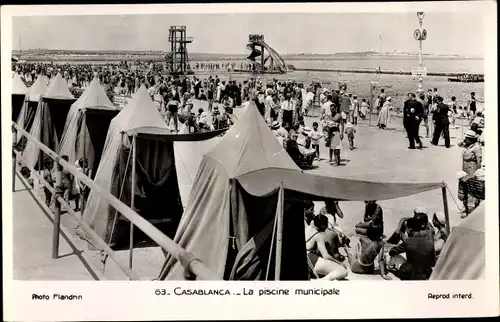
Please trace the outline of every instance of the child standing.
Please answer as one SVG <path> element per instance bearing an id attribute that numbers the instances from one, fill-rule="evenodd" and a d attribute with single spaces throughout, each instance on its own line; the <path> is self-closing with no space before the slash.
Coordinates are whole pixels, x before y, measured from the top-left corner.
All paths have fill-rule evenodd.
<path id="1" fill-rule="evenodd" d="M 52 175 L 53 168 L 54 164 L 53 160 L 49 158 L 47 158 L 44 162 L 43 179 L 52 187 L 53 187 L 55 180 Z M 42 189 L 44 190 L 45 198 L 45 203 L 49 208 L 52 200 L 52 194 L 46 186 Z"/>
<path id="2" fill-rule="evenodd" d="M 335 161 L 335 163 L 338 167 L 340 164 L 340 154 L 342 146 L 342 142 L 340 137 L 341 133 L 340 132 L 339 126 L 340 125 L 336 124 L 331 128 L 331 134 L 330 151 L 330 157 L 329 162 L 331 162 Z M 333 158 L 335 160 L 332 160 L 332 156 Z"/>
<path id="3" fill-rule="evenodd" d="M 70 200 L 74 199 L 76 204 L 76 208 L 79 208 L 79 200 L 74 198 L 79 194 L 77 194 L 73 176 L 70 172 L 64 169 L 61 169 L 59 178 L 56 177 L 56 190 L 62 194 L 65 201 L 69 206 Z M 69 161 L 69 158 L 66 154 L 60 157 L 67 162 Z M 57 196 L 52 196 L 55 197 Z M 62 206 L 61 209 L 62 211 Z"/>
<path id="4" fill-rule="evenodd" d="M 356 131 L 354 128 L 352 123 L 350 122 L 348 122 L 345 127 L 345 132 L 347 135 L 348 140 L 349 142 L 350 150 L 353 150 L 354 148 L 354 138 Z"/>
<path id="5" fill-rule="evenodd" d="M 323 135 L 318 129 L 318 124 L 317 122 L 313 122 L 313 129 L 310 133 L 311 143 L 313 149 L 315 149 L 316 153 L 316 159 L 319 160 L 320 160 L 320 156 L 319 143 L 320 139 L 324 136 Z"/>
<path id="6" fill-rule="evenodd" d="M 363 98 L 361 104 L 359 116 L 364 120 L 366 119 L 369 107 L 368 103 L 367 105 L 366 99 Z"/>
<path id="7" fill-rule="evenodd" d="M 84 206 L 85 207 L 88 196 L 90 192 L 90 188 L 85 185 L 86 184 L 80 181 L 75 177 L 74 180 L 79 194 L 80 202 L 82 213 L 83 211 Z M 76 161 L 75 165 L 78 171 L 79 171 L 85 174 L 86 176 L 91 177 L 91 171 L 89 167 L 88 159 L 86 158 L 80 158 L 80 159 Z M 75 211 L 79 211 L 81 209 L 78 209 L 78 203 L 76 208 Z"/>

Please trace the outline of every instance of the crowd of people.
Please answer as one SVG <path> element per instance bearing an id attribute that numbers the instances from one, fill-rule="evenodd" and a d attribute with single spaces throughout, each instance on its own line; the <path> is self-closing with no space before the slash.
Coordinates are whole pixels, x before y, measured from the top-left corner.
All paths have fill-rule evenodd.
<path id="1" fill-rule="evenodd" d="M 173 122 L 173 131 L 177 132 L 181 130 L 191 132 L 219 129 L 234 124 L 233 108 L 244 106 L 253 101 L 279 140 L 301 168 L 311 168 L 314 160 L 321 160 L 319 145 L 322 140 L 329 151 L 327 161 L 333 165 L 341 165 L 341 152 L 344 147 L 343 140 L 347 136 L 346 148 L 355 149 L 355 136 L 357 121 L 366 119 L 371 111 L 370 100 L 348 92 L 346 84 L 340 84 L 339 89 L 331 89 L 316 81 L 306 84 L 289 79 L 285 81 L 274 79 L 266 81 L 256 77 L 241 81 L 229 80 L 210 75 L 203 79 L 197 76 L 165 76 L 160 73 L 161 64 L 152 62 L 148 65 L 144 63 L 133 66 L 129 64 L 83 65 L 61 65 L 22 63 L 14 64 L 14 69 L 23 76 L 26 82 L 33 81 L 40 73 L 51 77 L 60 72 L 71 87 L 86 87 L 93 77 L 98 77 L 109 93 L 130 96 L 142 85 L 146 86 L 151 97 L 157 104 L 167 123 Z M 432 135 L 431 144 L 437 145 L 442 136 L 446 147 L 450 146 L 449 126 L 455 127 L 455 119 L 460 117 L 467 118 L 481 131 L 484 126 L 484 115 L 478 111 L 476 94 L 472 92 L 465 107 L 459 106 L 454 96 L 449 103 L 444 103 L 437 88 L 429 89 L 427 94 L 409 94 L 403 108 L 403 124 L 407 134 L 410 149 L 423 148 L 419 133 L 420 126 L 424 125 L 427 138 Z M 392 110 L 396 109 L 392 103 L 392 99 L 382 87 L 374 102 L 373 109 L 378 112 L 377 125 L 380 129 L 386 129 L 390 121 Z M 316 106 L 321 111 L 319 120 L 311 127 L 305 125 L 304 118 Z M 207 110 L 201 109 L 193 110 L 193 99 L 209 102 Z M 218 63 L 195 63 L 195 68 L 219 68 Z M 209 114 L 214 116 L 214 122 L 208 122 Z"/>
<path id="2" fill-rule="evenodd" d="M 241 63 L 227 62 L 223 63 L 219 62 L 194 62 L 190 64 L 189 69 L 196 71 L 231 71 L 235 70 L 246 71 L 250 71 L 254 70 L 256 64 L 246 63 Z"/>

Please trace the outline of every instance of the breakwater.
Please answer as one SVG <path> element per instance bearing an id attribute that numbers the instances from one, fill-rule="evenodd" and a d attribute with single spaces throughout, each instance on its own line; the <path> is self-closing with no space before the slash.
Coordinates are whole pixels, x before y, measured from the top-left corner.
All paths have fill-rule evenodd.
<path id="1" fill-rule="evenodd" d="M 371 74 L 394 75 L 412 75 L 411 71 L 384 70 L 368 69 L 335 69 L 313 68 L 295 68 L 294 71 L 311 72 L 323 72 L 346 73 L 354 73 Z M 428 72 L 426 76 L 445 77 L 457 77 L 465 74 L 463 73 L 456 73 L 434 72 Z M 484 74 L 474 74 L 483 77 L 484 77 Z"/>

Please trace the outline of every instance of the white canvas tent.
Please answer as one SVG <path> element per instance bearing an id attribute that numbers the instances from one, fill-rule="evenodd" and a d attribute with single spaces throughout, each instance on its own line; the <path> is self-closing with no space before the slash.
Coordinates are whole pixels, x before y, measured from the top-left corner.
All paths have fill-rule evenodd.
<path id="1" fill-rule="evenodd" d="M 429 280 L 473 280 L 484 279 L 485 275 L 485 204 L 483 201 L 471 214 L 458 225 L 452 229 L 451 233 L 441 253 Z"/>
<path id="2" fill-rule="evenodd" d="M 27 92 L 28 94 L 28 89 L 25 84 L 20 74 L 15 73 L 12 82 L 12 121 L 16 121 L 20 114 Z"/>
<path id="3" fill-rule="evenodd" d="M 42 95 L 39 101 L 33 122 L 30 131 L 30 135 L 38 139 L 52 150 L 56 150 L 58 146 L 63 133 L 65 121 L 71 105 L 73 104 L 75 100 L 62 76 L 59 73 L 51 82 L 45 94 Z M 43 160 L 43 154 L 33 142 L 29 140 L 24 151 L 24 157 L 26 165 L 30 167 L 35 167 L 39 161 Z"/>
<path id="4" fill-rule="evenodd" d="M 197 165 L 196 158 L 182 163 L 185 148 L 175 155 L 174 142 L 179 141 L 209 140 L 222 132 L 218 131 L 210 133 L 188 134 L 171 134 L 165 122 L 149 96 L 145 87 L 141 86 L 125 107 L 111 122 L 104 146 L 104 150 L 94 181 L 137 211 L 141 215 L 166 234 L 173 236 L 183 211 L 180 185 L 186 188 L 189 184 L 179 184 L 177 173 L 181 173 L 184 178 L 189 178 Z M 129 223 L 105 203 L 98 194 L 91 192 L 82 219 L 93 228 L 102 239 L 116 249 L 127 246 L 131 248 L 145 240 L 135 236 L 133 245 L 123 245 L 130 240 L 124 236 L 130 234 Z M 176 162 L 180 162 L 177 170 Z"/>
<path id="5" fill-rule="evenodd" d="M 178 180 L 180 195 L 183 207 L 185 208 L 188 203 L 194 181 L 199 167 L 204 155 L 213 149 L 221 139 L 220 137 L 215 137 L 210 139 L 202 141 L 182 141 L 174 142 L 174 152 L 177 176 Z"/>
<path id="6" fill-rule="evenodd" d="M 39 75 L 38 77 L 29 89 L 26 95 L 20 112 L 16 123 L 21 126 L 27 131 L 31 130 L 31 126 L 38 106 L 38 103 L 42 95 L 43 95 L 47 92 L 48 86 L 47 88 L 48 81 L 47 77 L 43 75 Z M 21 136 L 18 136 L 18 142 L 21 138 Z"/>
<path id="7" fill-rule="evenodd" d="M 71 164 L 80 158 L 87 157 L 89 164 L 93 174 L 97 168 L 100 157 L 103 151 L 104 142 L 111 120 L 120 112 L 110 100 L 106 94 L 104 88 L 100 84 L 98 79 L 94 78 L 93 80 L 77 101 L 73 103 L 68 113 L 61 142 L 58 149 L 59 155 L 67 155 Z"/>

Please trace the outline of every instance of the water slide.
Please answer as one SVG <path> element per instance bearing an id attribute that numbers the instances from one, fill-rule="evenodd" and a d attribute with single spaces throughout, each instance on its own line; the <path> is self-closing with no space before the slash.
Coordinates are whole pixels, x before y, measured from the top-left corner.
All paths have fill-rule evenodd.
<path id="1" fill-rule="evenodd" d="M 247 47 L 251 52 L 247 59 L 254 63 L 260 65 L 258 57 L 265 55 L 267 50 L 267 57 L 264 58 L 264 66 L 265 71 L 274 72 L 286 73 L 289 69 L 284 60 L 279 53 L 265 42 L 263 35 L 249 35 L 249 42 Z M 261 51 L 258 47 L 262 48 Z"/>

